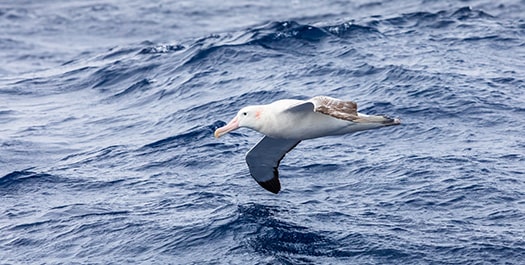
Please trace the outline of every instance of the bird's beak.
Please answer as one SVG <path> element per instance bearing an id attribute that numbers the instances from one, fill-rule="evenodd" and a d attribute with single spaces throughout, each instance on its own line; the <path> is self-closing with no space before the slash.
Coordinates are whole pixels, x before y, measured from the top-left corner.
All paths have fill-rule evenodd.
<path id="1" fill-rule="evenodd" d="M 214 132 L 214 136 L 217 138 L 229 132 L 239 128 L 239 125 L 237 117 L 236 117 L 233 119 L 226 125 L 215 130 L 217 131 Z"/>

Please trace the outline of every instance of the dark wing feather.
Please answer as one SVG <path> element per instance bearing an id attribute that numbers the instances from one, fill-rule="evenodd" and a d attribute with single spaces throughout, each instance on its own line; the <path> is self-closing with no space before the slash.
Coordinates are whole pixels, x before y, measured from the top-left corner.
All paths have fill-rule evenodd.
<path id="1" fill-rule="evenodd" d="M 252 177 L 264 188 L 269 191 L 277 194 L 280 191 L 281 187 L 279 180 L 279 176 L 278 169 L 280 162 L 284 156 L 300 142 L 300 140 L 276 139 L 265 136 L 247 153 L 246 160 Z"/>
<path id="2" fill-rule="evenodd" d="M 325 96 L 317 96 L 309 100 L 314 104 L 314 111 L 317 112 L 332 116 L 332 117 L 344 120 L 352 121 L 356 121 L 358 119 L 357 106 L 356 102 L 350 101 L 345 101 Z"/>

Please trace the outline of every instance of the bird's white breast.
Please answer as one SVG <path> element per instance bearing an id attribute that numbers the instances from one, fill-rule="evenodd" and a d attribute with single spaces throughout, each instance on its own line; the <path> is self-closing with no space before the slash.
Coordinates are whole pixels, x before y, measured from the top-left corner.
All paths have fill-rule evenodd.
<path id="1" fill-rule="evenodd" d="M 345 128 L 348 128 L 353 122 L 337 119 L 323 114 L 312 111 L 298 112 L 287 112 L 286 110 L 292 106 L 297 104 L 304 103 L 304 101 L 298 100 L 281 100 L 268 105 L 265 109 L 262 119 L 263 125 L 259 131 L 264 134 L 273 138 L 284 139 L 307 139 L 330 135 L 335 135 L 345 133 Z"/>

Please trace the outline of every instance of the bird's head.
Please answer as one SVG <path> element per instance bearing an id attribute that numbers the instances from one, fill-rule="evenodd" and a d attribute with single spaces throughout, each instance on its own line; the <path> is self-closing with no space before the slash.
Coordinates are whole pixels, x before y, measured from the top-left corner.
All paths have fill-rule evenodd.
<path id="1" fill-rule="evenodd" d="M 241 127 L 245 127 L 253 129 L 258 130 L 260 126 L 260 121 L 261 115 L 263 110 L 261 106 L 248 106 L 241 109 L 237 114 L 229 123 L 224 126 L 219 128 L 215 131 L 214 136 L 217 138 L 227 133 L 237 129 Z"/>

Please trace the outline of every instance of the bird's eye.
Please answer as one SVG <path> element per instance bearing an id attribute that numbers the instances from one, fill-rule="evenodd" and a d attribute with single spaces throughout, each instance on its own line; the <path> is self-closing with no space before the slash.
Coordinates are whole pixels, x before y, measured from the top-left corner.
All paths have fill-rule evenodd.
<path id="1" fill-rule="evenodd" d="M 247 116 L 247 112 L 243 112 L 242 114 L 243 116 Z"/>

